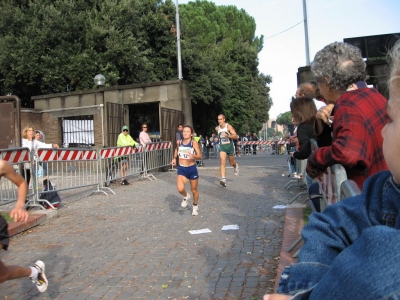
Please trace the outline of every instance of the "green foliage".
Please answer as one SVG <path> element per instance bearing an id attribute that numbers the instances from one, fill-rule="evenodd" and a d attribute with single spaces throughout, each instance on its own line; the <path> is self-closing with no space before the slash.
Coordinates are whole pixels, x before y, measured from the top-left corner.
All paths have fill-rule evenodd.
<path id="1" fill-rule="evenodd" d="M 267 129 L 267 133 L 269 140 L 273 135 L 275 132 L 276 134 L 275 129 L 271 128 L 270 128 Z"/>
<path id="2" fill-rule="evenodd" d="M 175 6 L 173 0 L 5 0 L 0 2 L 0 94 L 12 93 L 20 97 L 25 107 L 32 106 L 31 96 L 95 88 L 92 77 L 101 72 L 106 78 L 107 86 L 177 79 L 176 31 L 175 26 Z M 232 6 L 218 6 L 205 0 L 199 0 L 180 6 L 183 78 L 189 82 L 191 88 L 193 115 L 195 131 L 204 135 L 209 134 L 214 130 L 219 112 L 225 114 L 227 121 L 234 126 L 241 136 L 247 131 L 258 132 L 269 118 L 268 112 L 272 104 L 268 89 L 273 78 L 258 72 L 258 55 L 263 46 L 263 36 L 255 37 L 255 20 L 244 11 Z"/>
<path id="3" fill-rule="evenodd" d="M 0 214 L 6 221 L 8 223 L 12 222 L 14 220 L 10 217 L 10 213 L 6 212 L 0 212 Z"/>
<path id="4" fill-rule="evenodd" d="M 294 126 L 292 122 L 292 115 L 290 111 L 289 111 L 282 114 L 278 115 L 276 122 L 280 125 L 285 125 L 287 126 L 287 130 L 291 133 L 293 133 L 294 129 Z"/>
<path id="5" fill-rule="evenodd" d="M 9 92 L 20 96 L 24 101 L 25 106 L 29 106 L 30 97 L 34 95 L 89 89 L 94 87 L 93 76 L 101 72 L 107 79 L 108 86 L 170 79 L 175 72 L 172 66 L 171 56 L 175 49 L 175 38 L 169 31 L 175 19 L 175 7 L 171 1 L 151 0 L 142 1 L 136 0 L 110 0 L 106 1 L 94 0 L 25 1 L 23 5 L 17 5 L 22 1 L 8 0 L 0 4 L 0 90 L 2 94 Z"/>
<path id="6" fill-rule="evenodd" d="M 196 131 L 206 134 L 213 132 L 218 114 L 223 113 L 230 124 L 234 126 L 240 135 L 244 135 L 247 131 L 258 132 L 262 127 L 262 123 L 268 120 L 268 112 L 272 104 L 269 94 L 269 85 L 272 81 L 272 77 L 258 73 L 258 54 L 262 49 L 263 37 L 255 37 L 256 26 L 253 18 L 243 10 L 239 10 L 234 6 L 217 6 L 213 3 L 205 0 L 198 0 L 185 5 L 180 5 L 182 36 L 182 42 L 183 76 L 190 84 L 193 103 L 193 117 Z"/>

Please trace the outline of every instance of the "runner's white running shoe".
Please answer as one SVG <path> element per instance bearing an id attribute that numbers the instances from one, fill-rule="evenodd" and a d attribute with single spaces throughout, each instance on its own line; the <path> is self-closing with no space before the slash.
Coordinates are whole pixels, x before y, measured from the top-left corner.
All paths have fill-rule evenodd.
<path id="1" fill-rule="evenodd" d="M 236 165 L 234 169 L 234 175 L 238 175 L 239 173 L 239 166 L 237 162 Z"/>
<path id="2" fill-rule="evenodd" d="M 188 203 L 188 201 L 190 198 L 190 194 L 188 193 L 187 192 L 187 196 L 183 198 L 182 202 L 181 203 L 181 207 L 183 207 L 183 208 L 187 207 Z"/>
<path id="3" fill-rule="evenodd" d="M 227 179 L 221 179 L 220 181 L 220 185 L 224 187 L 227 187 L 226 180 Z"/>
<path id="4" fill-rule="evenodd" d="M 36 285 L 40 293 L 41 292 L 45 292 L 47 289 L 48 285 L 48 281 L 45 275 L 45 263 L 39 260 L 32 266 L 38 270 L 38 274 L 37 277 L 31 277 L 32 282 Z"/>
<path id="5" fill-rule="evenodd" d="M 193 207 L 192 216 L 197 216 L 198 214 L 198 205 L 194 206 Z"/>

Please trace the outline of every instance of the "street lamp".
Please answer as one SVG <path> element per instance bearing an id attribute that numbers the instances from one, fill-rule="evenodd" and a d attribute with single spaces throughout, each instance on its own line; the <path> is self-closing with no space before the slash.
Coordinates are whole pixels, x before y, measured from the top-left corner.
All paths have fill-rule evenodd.
<path id="1" fill-rule="evenodd" d="M 106 78 L 105 79 L 104 75 L 100 74 L 97 74 L 94 78 L 94 82 L 97 86 L 99 89 L 99 87 L 104 85 L 105 84 Z"/>
<path id="2" fill-rule="evenodd" d="M 176 0 L 176 22 L 177 46 L 177 51 L 178 69 L 178 79 L 181 80 L 182 80 L 182 71 L 181 56 L 180 37 L 180 26 L 179 11 L 179 7 L 178 0 Z"/>

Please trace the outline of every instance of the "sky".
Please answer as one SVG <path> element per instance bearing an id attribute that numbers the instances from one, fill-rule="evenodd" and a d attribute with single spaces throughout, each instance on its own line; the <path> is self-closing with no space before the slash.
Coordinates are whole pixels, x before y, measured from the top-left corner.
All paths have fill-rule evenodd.
<path id="1" fill-rule="evenodd" d="M 272 76 L 273 81 L 270 85 L 270 95 L 273 101 L 273 105 L 269 112 L 270 118 L 276 118 L 279 114 L 290 110 L 289 106 L 291 98 L 295 93 L 297 85 L 297 71 L 299 67 L 306 66 L 306 59 L 303 8 L 303 0 L 207 0 L 218 5 L 233 5 L 240 9 L 244 9 L 248 14 L 254 18 L 257 26 L 256 36 L 264 35 L 264 48 L 259 54 L 259 72 Z M 310 61 L 314 59 L 315 54 L 325 46 L 336 41 L 342 41 L 346 38 L 393 33 L 400 33 L 400 0 L 307 0 L 307 17 Z M 178 4 L 185 4 L 191 0 L 178 0 Z M 292 28 L 291 27 L 300 22 L 300 24 Z"/>

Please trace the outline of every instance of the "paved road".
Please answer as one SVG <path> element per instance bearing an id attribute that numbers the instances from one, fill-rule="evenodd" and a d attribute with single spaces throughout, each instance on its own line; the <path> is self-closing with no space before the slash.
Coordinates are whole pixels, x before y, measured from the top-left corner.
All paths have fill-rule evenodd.
<path id="1" fill-rule="evenodd" d="M 275 204 L 284 204 L 294 193 L 281 189 L 288 179 L 281 174 L 287 172 L 285 165 L 287 156 L 261 155 L 239 157 L 240 175 L 234 177 L 232 167 L 227 170 L 227 189 L 219 185 L 219 161 L 215 159 L 205 160 L 205 167 L 199 168 L 200 182 L 199 216 L 191 217 L 191 204 L 185 209 L 180 207 L 181 197 L 177 192 L 175 184 L 176 172 L 156 173 L 157 181 L 132 181 L 130 186 L 112 186 L 117 195 L 96 195 L 77 200 L 73 198 L 66 199 L 59 211 L 60 217 L 47 224 L 35 228 L 12 239 L 9 251 L 1 253 L 1 259 L 8 264 L 30 265 L 39 259 L 46 263 L 47 276 L 50 282 L 48 290 L 41 295 L 28 279 L 10 281 L 0 285 L 0 299 L 252 299 L 262 299 L 262 295 L 273 288 L 276 268 L 280 250 L 284 211 L 272 209 Z M 208 228 L 213 232 L 191 236 L 188 230 Z M 221 231 L 222 225 L 239 224 L 239 231 Z"/>

